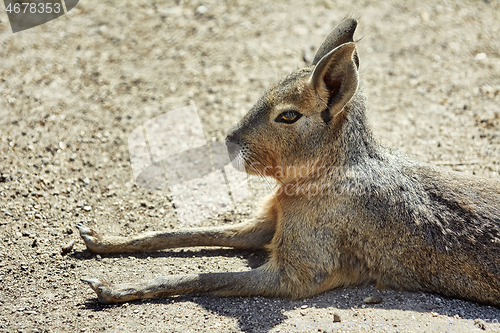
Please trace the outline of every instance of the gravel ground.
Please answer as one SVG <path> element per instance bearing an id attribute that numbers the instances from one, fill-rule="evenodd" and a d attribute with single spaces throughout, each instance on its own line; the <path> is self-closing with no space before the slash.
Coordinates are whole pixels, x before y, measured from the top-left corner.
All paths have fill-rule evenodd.
<path id="1" fill-rule="evenodd" d="M 87 252 L 74 227 L 79 221 L 105 234 L 128 235 L 145 231 L 178 228 L 174 201 L 168 190 L 148 190 L 135 185 L 128 153 L 128 135 L 145 121 L 175 109 L 195 103 L 207 140 L 223 141 L 225 132 L 241 118 L 266 87 L 293 70 L 304 66 L 304 61 L 338 21 L 349 15 L 359 18 L 357 35 L 363 83 L 369 97 L 369 118 L 380 141 L 418 159 L 471 174 L 500 180 L 500 4 L 498 0 L 482 1 L 322 1 L 158 1 L 82 1 L 66 15 L 39 27 L 12 34 L 5 11 L 0 12 L 0 332 L 269 332 L 447 332 L 500 331 L 500 309 L 432 294 L 377 290 L 372 286 L 335 290 L 304 300 L 229 297 L 221 298 L 204 295 L 184 296 L 107 306 L 99 305 L 91 289 L 79 280 L 83 277 L 96 277 L 115 282 L 152 278 L 159 275 L 251 269 L 264 261 L 266 254 L 220 248 L 192 248 L 133 255 L 97 256 Z M 229 224 L 248 218 L 270 186 L 264 181 L 251 178 L 250 195 L 233 210 L 217 216 L 199 225 Z M 62 254 L 60 248 L 72 240 L 77 241 L 70 253 Z M 368 296 L 382 296 L 381 304 L 363 304 Z"/>

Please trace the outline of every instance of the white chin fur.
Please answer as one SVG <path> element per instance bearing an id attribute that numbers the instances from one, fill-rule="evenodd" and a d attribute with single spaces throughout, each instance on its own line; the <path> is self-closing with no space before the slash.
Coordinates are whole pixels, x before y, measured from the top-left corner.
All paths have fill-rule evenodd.
<path id="1" fill-rule="evenodd" d="M 239 151 L 235 158 L 231 161 L 232 166 L 237 170 L 242 172 L 246 172 L 245 163 L 245 161 L 242 153 L 240 152 Z"/>

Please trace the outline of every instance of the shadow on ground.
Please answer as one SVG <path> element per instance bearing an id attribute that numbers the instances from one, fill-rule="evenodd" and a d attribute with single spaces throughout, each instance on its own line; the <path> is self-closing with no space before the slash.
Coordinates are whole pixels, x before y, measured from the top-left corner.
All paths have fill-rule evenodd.
<path id="1" fill-rule="evenodd" d="M 244 332 L 266 332 L 286 321 L 292 330 L 307 331 L 325 328 L 333 330 L 340 329 L 344 325 L 366 325 L 366 319 L 357 318 L 359 309 L 399 310 L 409 312 L 434 313 L 438 316 L 474 320 L 481 317 L 486 324 L 491 323 L 498 323 L 500 319 L 500 309 L 467 301 L 448 298 L 440 295 L 418 292 L 387 290 L 378 290 L 372 285 L 349 288 L 339 288 L 307 299 L 293 300 L 277 298 L 253 297 L 224 297 L 196 294 L 137 301 L 142 304 L 165 304 L 185 302 L 191 302 L 199 305 L 211 313 L 237 319 L 239 329 Z M 105 255 L 109 258 L 121 258 L 131 256 L 138 258 L 155 258 L 166 257 L 179 258 L 208 257 L 228 257 L 240 256 L 247 260 L 249 267 L 256 268 L 265 262 L 267 254 L 263 251 L 256 252 L 217 248 L 196 250 L 184 249 L 179 252 L 163 251 L 152 253 L 142 253 L 119 255 Z M 108 308 L 122 305 L 100 305 L 96 299 L 90 299 L 82 304 L 84 308 L 98 312 Z M 366 304 L 362 301 L 368 296 L 382 296 L 383 301 L 379 304 Z M 83 260 L 94 259 L 94 255 L 86 251 L 71 254 L 76 258 Z M 332 318 L 314 318 L 314 311 L 325 313 L 320 310 L 327 310 Z M 340 311 L 351 314 L 341 316 L 342 323 L 334 322 L 332 316 Z M 304 319 L 291 318 L 287 313 L 291 311 L 298 311 Z M 393 323 L 386 320 L 387 325 Z M 384 325 L 383 320 L 380 325 Z"/>

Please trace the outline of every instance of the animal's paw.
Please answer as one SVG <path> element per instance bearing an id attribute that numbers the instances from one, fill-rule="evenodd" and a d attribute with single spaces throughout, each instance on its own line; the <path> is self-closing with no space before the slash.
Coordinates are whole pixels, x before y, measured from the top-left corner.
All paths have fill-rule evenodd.
<path id="1" fill-rule="evenodd" d="M 91 229 L 81 223 L 80 223 L 76 226 L 79 231 L 80 235 L 84 241 L 87 248 L 89 250 L 92 252 L 99 253 L 101 249 L 102 251 L 102 246 L 101 242 L 102 238 L 98 233 Z"/>
<path id="2" fill-rule="evenodd" d="M 114 296 L 113 287 L 112 285 L 106 282 L 102 281 L 98 279 L 81 279 L 81 281 L 85 282 L 90 285 L 91 288 L 96 292 L 99 302 L 103 304 L 109 304 L 119 302 L 119 300 Z"/>

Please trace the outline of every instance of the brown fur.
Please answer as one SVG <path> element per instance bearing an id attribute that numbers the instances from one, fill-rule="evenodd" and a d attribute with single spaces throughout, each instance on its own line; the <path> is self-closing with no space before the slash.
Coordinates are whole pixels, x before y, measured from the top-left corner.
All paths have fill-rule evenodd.
<path id="1" fill-rule="evenodd" d="M 96 279 L 86 280 L 96 292 L 101 302 L 108 303 L 193 292 L 211 292 L 222 295 L 257 295 L 294 298 L 308 297 L 333 288 L 375 282 L 378 287 L 426 291 L 500 306 L 500 182 L 474 178 L 415 161 L 380 145 L 373 138 L 365 119 L 365 99 L 358 83 L 358 56 L 352 38 L 357 21 L 349 19 L 339 24 L 320 47 L 312 66 L 293 73 L 270 89 L 231 132 L 226 139 L 235 164 L 249 173 L 274 177 L 277 181 L 277 191 L 265 201 L 254 219 L 246 223 L 212 228 L 198 228 L 145 234 L 130 238 L 102 237 L 87 227 L 79 225 L 80 233 L 89 249 L 96 253 L 109 253 L 149 251 L 182 246 L 227 246 L 245 249 L 269 249 L 270 257 L 264 265 L 252 271 L 171 276 L 140 283 L 111 285 Z M 301 116 L 296 122 L 288 124 L 281 121 L 282 112 L 298 111 Z"/>

